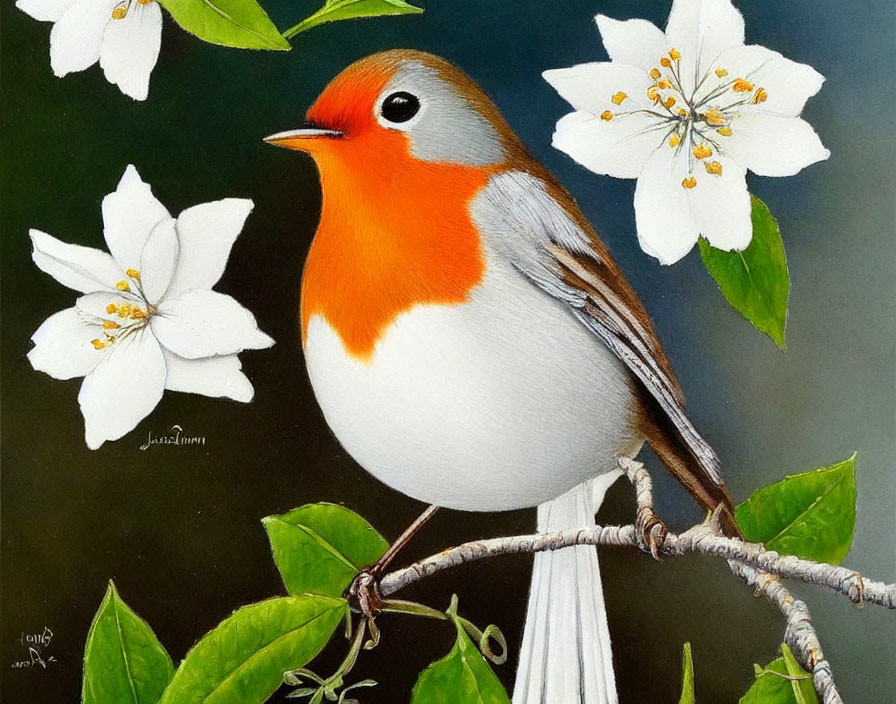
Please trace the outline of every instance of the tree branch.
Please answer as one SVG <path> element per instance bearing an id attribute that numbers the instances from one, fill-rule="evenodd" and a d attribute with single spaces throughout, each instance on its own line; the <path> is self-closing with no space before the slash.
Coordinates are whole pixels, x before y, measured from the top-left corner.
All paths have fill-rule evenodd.
<path id="1" fill-rule="evenodd" d="M 765 549 L 762 545 L 713 534 L 704 522 L 680 534 L 669 533 L 660 549 L 661 556 L 678 556 L 692 552 L 744 563 L 758 570 L 784 578 L 818 585 L 844 595 L 859 606 L 867 602 L 896 610 L 896 585 L 868 579 L 856 572 L 840 566 L 815 562 Z M 639 547 L 638 532 L 634 525 L 620 526 L 599 526 L 588 529 L 496 538 L 466 543 L 449 549 L 386 575 L 380 582 L 382 594 L 388 596 L 413 583 L 447 569 L 469 562 L 502 555 L 539 552 L 580 545 Z"/>
<path id="2" fill-rule="evenodd" d="M 725 536 L 720 532 L 721 506 L 704 521 L 681 534 L 666 533 L 666 527 L 653 511 L 651 478 L 641 463 L 623 457 L 618 464 L 634 486 L 637 506 L 635 525 L 598 527 L 553 533 L 496 538 L 462 544 L 385 575 L 379 582 L 379 594 L 388 596 L 413 583 L 458 565 L 494 556 L 555 550 L 578 545 L 635 547 L 652 554 L 656 558 L 694 553 L 719 557 L 727 560 L 733 573 L 755 589 L 757 596 L 762 593 L 784 616 L 786 623 L 784 639 L 804 667 L 812 673 L 814 686 L 823 704 L 843 704 L 805 603 L 794 598 L 779 579 L 784 578 L 821 586 L 844 595 L 861 608 L 867 602 L 896 610 L 896 585 L 866 579 L 857 572 L 835 565 L 808 560 L 766 549 L 763 545 Z"/>

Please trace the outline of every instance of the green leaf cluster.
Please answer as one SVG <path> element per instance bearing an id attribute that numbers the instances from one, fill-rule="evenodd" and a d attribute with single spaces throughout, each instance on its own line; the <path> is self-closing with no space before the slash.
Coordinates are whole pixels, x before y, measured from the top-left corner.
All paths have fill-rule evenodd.
<path id="1" fill-rule="evenodd" d="M 699 248 L 704 265 L 715 280 L 729 303 L 759 330 L 769 336 L 783 349 L 785 345 L 785 330 L 790 280 L 784 248 L 779 228 L 766 205 L 758 198 L 753 195 L 751 214 L 753 234 L 750 244 L 742 251 L 726 251 L 712 247 L 704 237 L 699 240 Z"/>

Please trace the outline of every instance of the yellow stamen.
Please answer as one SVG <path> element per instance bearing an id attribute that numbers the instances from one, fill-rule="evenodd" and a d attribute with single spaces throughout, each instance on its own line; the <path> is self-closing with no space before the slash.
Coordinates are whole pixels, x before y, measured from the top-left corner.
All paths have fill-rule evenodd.
<path id="1" fill-rule="evenodd" d="M 608 110 L 606 110 L 600 115 L 601 119 L 605 121 L 609 121 L 613 119 L 614 116 L 612 112 Z"/>
<path id="2" fill-rule="evenodd" d="M 104 342 L 98 339 L 95 339 L 90 342 L 94 346 L 95 350 L 100 350 L 104 348 L 106 346 Z"/>
<path id="3" fill-rule="evenodd" d="M 744 79 L 738 77 L 735 81 L 731 89 L 737 92 L 749 92 L 753 90 L 753 85 Z"/>
<path id="4" fill-rule="evenodd" d="M 672 87 L 671 83 L 668 79 L 664 78 L 657 82 L 656 86 L 660 89 L 666 90 Z"/>
<path id="5" fill-rule="evenodd" d="M 119 324 L 113 321 L 103 321 L 102 328 L 106 330 L 113 329 L 117 329 L 121 327 Z"/>
<path id="6" fill-rule="evenodd" d="M 118 314 L 120 318 L 126 318 L 130 315 L 131 311 L 131 306 L 128 304 L 122 304 L 118 310 Z"/>
<path id="7" fill-rule="evenodd" d="M 117 305 L 114 303 L 109 303 L 106 307 L 106 312 L 110 314 L 114 314 L 117 310 Z"/>
<path id="8" fill-rule="evenodd" d="M 656 86 L 650 86 L 647 90 L 647 97 L 654 103 L 659 102 L 660 98 L 659 92 Z"/>
<path id="9" fill-rule="evenodd" d="M 127 5 L 123 4 L 114 8 L 112 12 L 111 17 L 116 20 L 120 20 L 125 18 L 127 14 Z"/>
<path id="10" fill-rule="evenodd" d="M 154 1 L 155 0 L 138 0 L 138 3 L 142 5 L 147 5 Z"/>
<path id="11" fill-rule="evenodd" d="M 651 78 L 655 80 L 660 78 L 661 74 L 660 70 L 658 68 L 654 67 L 650 70 L 649 74 Z"/>
<path id="12" fill-rule="evenodd" d="M 681 53 L 677 50 L 673 48 L 668 51 L 669 57 L 673 60 L 679 60 L 681 56 Z"/>
<path id="13" fill-rule="evenodd" d="M 672 96 L 668 96 L 664 103 L 664 106 L 668 109 L 675 105 L 676 101 L 676 99 Z"/>
<path id="14" fill-rule="evenodd" d="M 759 87 L 756 92 L 752 100 L 752 104 L 757 104 L 766 101 L 768 96 L 766 91 L 761 87 Z"/>
<path id="15" fill-rule="evenodd" d="M 705 168 L 708 173 L 714 175 L 722 175 L 722 165 L 717 160 L 712 162 L 705 162 Z"/>
<path id="16" fill-rule="evenodd" d="M 671 66 L 671 62 L 668 57 L 663 57 L 660 59 L 660 63 L 663 67 L 667 67 L 667 68 Z"/>
<path id="17" fill-rule="evenodd" d="M 708 157 L 712 155 L 712 151 L 710 147 L 707 146 L 705 142 L 693 147 L 693 152 L 694 156 L 698 159 L 703 159 Z"/>
<path id="18" fill-rule="evenodd" d="M 683 108 L 679 108 L 678 111 L 679 116 L 683 117 L 687 116 L 687 111 Z"/>
<path id="19" fill-rule="evenodd" d="M 109 345 L 115 343 L 117 338 L 113 336 L 109 336 L 111 337 L 107 337 L 106 344 Z"/>
<path id="20" fill-rule="evenodd" d="M 621 91 L 614 94 L 611 99 L 615 105 L 619 105 L 629 96 L 625 93 Z"/>
<path id="21" fill-rule="evenodd" d="M 722 78 L 728 75 L 728 73 L 727 69 L 720 67 L 714 70 L 717 77 Z"/>
<path id="22" fill-rule="evenodd" d="M 128 268 L 125 273 L 129 278 L 140 280 L 140 274 L 138 270 L 132 268 Z"/>
<path id="23" fill-rule="evenodd" d="M 697 185 L 697 181 L 695 177 L 691 176 L 684 178 L 682 182 L 682 187 L 686 189 L 692 189 Z"/>
<path id="24" fill-rule="evenodd" d="M 724 125 L 726 121 L 725 114 L 714 108 L 704 114 L 703 117 L 708 124 L 715 126 Z"/>
<path id="25" fill-rule="evenodd" d="M 677 134 L 673 134 L 668 143 L 670 147 L 675 147 L 679 145 L 681 141 L 680 136 Z"/>
<path id="26" fill-rule="evenodd" d="M 144 319 L 148 316 L 147 312 L 136 306 L 135 306 L 132 312 L 130 317 L 133 319 Z"/>
<path id="27" fill-rule="evenodd" d="M 130 287 L 127 281 L 121 280 L 114 285 L 119 290 L 125 292 L 130 290 Z"/>
<path id="28" fill-rule="evenodd" d="M 733 134 L 731 128 L 726 126 L 727 127 L 723 127 L 716 129 L 717 133 L 723 136 L 729 137 Z"/>

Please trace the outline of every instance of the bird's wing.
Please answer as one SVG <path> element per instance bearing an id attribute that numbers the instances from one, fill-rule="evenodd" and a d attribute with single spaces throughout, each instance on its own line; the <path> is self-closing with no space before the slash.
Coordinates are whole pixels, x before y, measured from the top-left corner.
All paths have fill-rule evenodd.
<path id="1" fill-rule="evenodd" d="M 683 446 L 698 466 L 694 468 L 717 485 L 723 486 L 719 460 L 712 448 L 699 434 L 686 413 L 683 394 L 643 307 L 605 248 L 572 199 L 546 171 L 537 176 L 521 171 L 505 171 L 494 176 L 472 205 L 472 216 L 484 231 L 502 234 L 489 240 L 490 247 L 509 259 L 518 270 L 546 293 L 568 305 L 574 316 L 610 348 L 630 370 L 653 400 L 648 406 L 657 406 Z M 688 486 L 687 478 L 678 478 Z"/>

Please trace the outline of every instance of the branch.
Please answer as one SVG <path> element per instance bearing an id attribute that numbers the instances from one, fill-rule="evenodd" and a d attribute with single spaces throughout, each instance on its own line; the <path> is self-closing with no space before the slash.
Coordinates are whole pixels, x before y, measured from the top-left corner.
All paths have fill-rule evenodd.
<path id="1" fill-rule="evenodd" d="M 741 563 L 731 563 L 731 570 L 756 590 L 756 594 L 764 593 L 766 597 L 781 613 L 785 619 L 785 642 L 789 645 L 803 665 L 812 673 L 814 688 L 821 698 L 822 704 L 843 704 L 842 698 L 834 683 L 831 666 L 824 656 L 818 636 L 813 625 L 806 605 L 803 601 L 795 599 L 786 587 L 781 584 L 778 577 L 761 572 L 748 565 Z"/>
<path id="2" fill-rule="evenodd" d="M 818 585 L 845 596 L 861 608 L 866 602 L 896 609 L 896 585 L 866 579 L 857 572 L 835 565 L 816 562 L 766 549 L 763 545 L 725 536 L 720 531 L 722 506 L 718 507 L 705 521 L 680 534 L 667 533 L 665 524 L 653 512 L 651 479 L 641 463 L 622 457 L 618 464 L 634 486 L 637 506 L 635 525 L 602 526 L 572 531 L 498 538 L 462 544 L 385 575 L 379 582 L 379 595 L 388 596 L 413 583 L 452 567 L 489 557 L 520 553 L 531 553 L 582 545 L 634 547 L 649 552 L 656 558 L 694 553 L 719 557 L 727 560 L 733 573 L 754 588 L 756 595 L 763 594 L 782 613 L 786 622 L 784 639 L 804 667 L 812 673 L 814 687 L 824 704 L 844 704 L 834 682 L 830 665 L 824 657 L 819 640 L 804 602 L 794 598 L 779 580 L 784 578 Z"/>
<path id="3" fill-rule="evenodd" d="M 747 564 L 757 570 L 770 573 L 780 577 L 818 585 L 844 595 L 859 606 L 867 602 L 896 610 L 896 585 L 868 579 L 856 572 L 840 566 L 816 562 L 767 550 L 760 544 L 714 534 L 704 522 L 680 534 L 668 533 L 659 553 L 665 557 L 696 553 L 718 557 Z M 382 595 L 388 596 L 415 582 L 452 567 L 490 557 L 521 553 L 532 553 L 581 545 L 639 547 L 638 531 L 634 525 L 620 526 L 598 526 L 588 529 L 496 538 L 462 544 L 383 576 L 380 585 Z"/>

